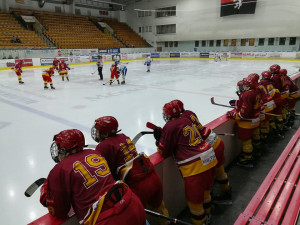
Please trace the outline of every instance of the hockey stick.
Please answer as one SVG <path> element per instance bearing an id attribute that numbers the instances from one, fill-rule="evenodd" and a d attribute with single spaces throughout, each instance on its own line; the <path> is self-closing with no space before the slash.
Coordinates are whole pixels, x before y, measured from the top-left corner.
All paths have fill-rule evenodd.
<path id="1" fill-rule="evenodd" d="M 177 224 L 192 225 L 192 224 L 181 220 L 175 219 L 177 218 L 172 218 L 158 213 L 153 211 L 151 211 L 147 209 L 145 209 L 145 212 L 150 215 L 159 217 L 172 222 L 172 223 Z"/>
<path id="2" fill-rule="evenodd" d="M 93 75 L 98 71 L 98 69 L 92 73 L 90 74 Z"/>
<path id="3" fill-rule="evenodd" d="M 146 123 L 146 127 L 148 127 L 148 128 L 153 130 L 157 128 L 157 126 L 150 122 L 148 122 Z M 216 133 L 216 135 L 231 136 L 235 136 L 235 134 L 231 133 Z"/>
<path id="4" fill-rule="evenodd" d="M 235 136 L 235 134 L 231 133 L 216 133 L 216 135 L 221 136 Z"/>
<path id="5" fill-rule="evenodd" d="M 26 189 L 25 193 L 24 193 L 26 197 L 31 197 L 34 192 L 43 184 L 46 179 L 45 178 L 41 178 L 37 180 Z"/>
<path id="6" fill-rule="evenodd" d="M 211 98 L 211 102 L 213 105 L 224 106 L 222 107 L 232 108 L 236 108 L 234 106 L 230 106 L 217 103 L 214 101 L 214 97 Z M 276 117 L 280 117 L 280 115 L 276 114 L 269 113 L 265 112 L 259 112 L 262 114 L 274 116 Z"/>
<path id="7" fill-rule="evenodd" d="M 111 80 L 108 81 L 105 83 L 102 84 L 105 85 L 109 83 L 110 81 Z M 111 84 L 115 82 L 114 81 L 117 79 L 114 79 Z"/>
<path id="8" fill-rule="evenodd" d="M 136 135 L 132 140 L 132 141 L 135 145 L 137 142 L 143 135 L 148 134 L 152 134 L 155 132 L 146 131 L 142 131 Z"/>
<path id="9" fill-rule="evenodd" d="M 215 105 L 231 108 L 236 108 L 234 106 L 230 106 L 216 103 L 215 104 L 214 97 L 211 97 L 211 102 L 214 106 Z"/>

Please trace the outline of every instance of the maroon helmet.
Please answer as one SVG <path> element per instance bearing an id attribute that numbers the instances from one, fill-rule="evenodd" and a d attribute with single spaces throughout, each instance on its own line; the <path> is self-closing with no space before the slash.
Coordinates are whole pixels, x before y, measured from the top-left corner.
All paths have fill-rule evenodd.
<path id="1" fill-rule="evenodd" d="M 275 64 L 269 67 L 271 68 L 269 69 L 272 74 L 278 74 L 281 68 L 278 64 Z"/>
<path id="2" fill-rule="evenodd" d="M 85 146 L 85 139 L 83 134 L 80 130 L 74 129 L 69 129 L 71 130 L 66 130 L 62 131 L 53 137 L 53 142 L 50 149 L 51 155 L 52 157 L 55 162 L 60 162 L 59 157 L 58 159 L 59 154 L 64 154 L 68 153 L 73 154 L 72 150 L 77 150 L 74 152 L 77 152 L 82 151 L 84 146 Z"/>
<path id="3" fill-rule="evenodd" d="M 180 114 L 180 109 L 177 104 L 175 104 L 171 102 L 167 103 L 166 103 L 163 108 L 163 117 L 166 122 L 170 121 L 173 118 L 175 118 L 179 116 Z"/>
<path id="4" fill-rule="evenodd" d="M 91 134 L 93 139 L 97 142 L 98 142 L 102 141 L 105 137 L 114 136 L 118 131 L 118 122 L 115 117 L 109 116 L 103 116 L 105 117 L 101 117 L 95 120 L 94 126 L 92 127 Z"/>
<path id="5" fill-rule="evenodd" d="M 184 112 L 185 111 L 183 102 L 177 99 L 174 100 L 170 102 L 176 104 L 177 104 L 178 108 L 179 106 L 180 113 Z"/>

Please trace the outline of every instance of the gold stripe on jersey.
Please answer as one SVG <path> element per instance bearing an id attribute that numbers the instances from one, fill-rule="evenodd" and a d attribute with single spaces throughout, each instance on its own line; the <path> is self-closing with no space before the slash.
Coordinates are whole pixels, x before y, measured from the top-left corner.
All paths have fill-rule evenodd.
<path id="1" fill-rule="evenodd" d="M 200 159 L 196 161 L 186 165 L 180 166 L 179 167 L 180 170 L 183 177 L 187 177 L 202 173 L 214 167 L 217 163 L 217 159 L 215 158 L 212 162 L 206 165 L 203 165 L 202 161 Z"/>

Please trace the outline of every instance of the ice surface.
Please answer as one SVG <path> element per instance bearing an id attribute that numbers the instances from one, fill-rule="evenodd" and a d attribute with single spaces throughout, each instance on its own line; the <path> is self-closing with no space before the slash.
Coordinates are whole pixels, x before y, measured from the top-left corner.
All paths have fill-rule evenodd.
<path id="1" fill-rule="evenodd" d="M 251 73 L 260 73 L 276 63 L 287 69 L 289 74 L 296 72 L 300 62 L 278 61 L 253 61 L 231 60 L 216 63 L 212 60 L 186 59 L 154 59 L 150 73 L 145 72 L 147 67 L 143 65 L 144 61 L 132 61 L 127 65 L 128 71 L 125 85 L 118 85 L 115 81 L 112 86 L 102 84 L 108 81 L 110 63 L 105 63 L 103 71 L 105 81 L 100 81 L 98 75 L 90 75 L 97 69 L 95 65 L 71 65 L 72 69 L 69 73 L 70 81 L 62 81 L 58 73 L 52 78 L 56 90 L 43 90 L 42 70 L 46 68 L 24 69 L 22 77 L 25 84 L 18 85 L 17 77 L 13 71 L 0 71 L 0 137 L 2 162 L 1 162 L 0 215 L 3 225 L 26 224 L 47 213 L 47 209 L 43 208 L 39 203 L 39 190 L 30 198 L 24 197 L 24 192 L 29 185 L 39 178 L 47 176 L 51 168 L 55 165 L 50 155 L 50 146 L 54 135 L 62 130 L 74 128 L 80 129 L 84 133 L 87 144 L 95 144 L 90 135 L 90 129 L 96 118 L 108 115 L 116 117 L 123 132 L 132 138 L 142 130 L 150 130 L 145 126 L 148 121 L 163 127 L 162 108 L 165 103 L 174 99 L 182 100 L 186 109 L 193 110 L 198 116 L 201 123 L 205 124 L 224 114 L 228 108 L 211 105 L 210 98 L 214 96 L 216 101 L 222 104 L 228 104 L 229 100 L 237 97 L 235 93 L 237 81 Z M 151 155 L 156 151 L 153 135 L 145 135 L 137 142 L 137 149 Z"/>

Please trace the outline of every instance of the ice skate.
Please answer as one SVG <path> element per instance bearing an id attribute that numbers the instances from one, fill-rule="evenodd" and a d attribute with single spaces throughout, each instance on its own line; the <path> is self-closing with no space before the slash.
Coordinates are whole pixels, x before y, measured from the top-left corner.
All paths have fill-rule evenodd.
<path id="1" fill-rule="evenodd" d="M 221 192 L 221 194 L 213 197 L 213 201 L 211 201 L 215 204 L 226 205 L 231 205 L 232 203 L 232 193 L 231 186 L 228 190 L 224 191 Z"/>
<path id="2" fill-rule="evenodd" d="M 253 168 L 254 166 L 253 162 L 253 158 L 252 157 L 248 159 L 241 157 L 240 157 L 237 163 L 236 164 L 236 165 L 247 168 Z"/>
<path id="3" fill-rule="evenodd" d="M 19 81 L 19 84 L 24 84 L 24 82 L 23 81 Z"/>
<path id="4" fill-rule="evenodd" d="M 52 86 L 51 89 L 55 89 L 56 88 Z"/>
<path id="5" fill-rule="evenodd" d="M 48 86 L 44 86 L 44 89 L 48 89 Z"/>
<path id="6" fill-rule="evenodd" d="M 124 85 L 125 83 L 125 81 L 122 81 L 121 84 Z"/>

